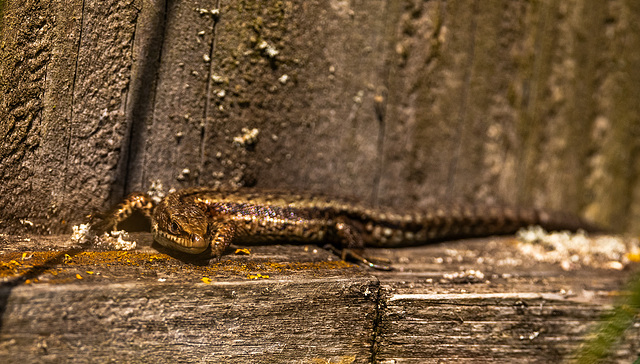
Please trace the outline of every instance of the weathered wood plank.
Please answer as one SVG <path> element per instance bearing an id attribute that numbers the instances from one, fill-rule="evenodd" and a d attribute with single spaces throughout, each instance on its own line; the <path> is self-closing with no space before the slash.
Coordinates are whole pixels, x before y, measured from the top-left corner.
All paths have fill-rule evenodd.
<path id="1" fill-rule="evenodd" d="M 375 280 L 344 277 L 303 281 L 298 278 L 264 281 L 196 283 L 188 284 L 138 282 L 101 284 L 99 290 L 90 282 L 69 286 L 43 285 L 17 288 L 12 291 L 4 321 L 2 356 L 10 360 L 2 362 L 65 361 L 110 361 L 175 363 L 199 361 L 256 362 L 284 362 L 301 358 L 328 362 L 350 358 L 349 362 L 369 362 L 375 300 L 365 294 L 367 289 L 376 289 Z"/>
<path id="2" fill-rule="evenodd" d="M 627 66 L 638 61 L 618 61 L 619 57 L 634 57 L 625 45 L 638 44 L 636 7 L 627 2 L 591 5 L 583 1 L 564 3 L 497 1 L 483 1 L 472 4 L 460 3 L 403 1 L 390 3 L 389 46 L 389 100 L 385 120 L 384 173 L 380 187 L 380 204 L 402 207 L 411 204 L 426 205 L 447 199 L 492 200 L 579 212 L 614 229 L 636 229 L 622 211 L 637 188 L 634 178 L 611 179 L 613 170 L 623 170 L 633 175 L 639 170 L 624 146 L 638 143 L 638 112 L 626 113 L 628 104 L 617 102 L 618 92 L 636 94 L 639 74 Z"/>
<path id="3" fill-rule="evenodd" d="M 252 255 L 225 255 L 221 262 L 209 265 L 205 261 L 157 251 L 147 233 L 132 234 L 138 245 L 134 251 L 89 251 L 63 236 L 22 238 L 4 236 L 0 244 L 3 286 L 0 293 L 3 310 L 0 332 L 0 357 L 13 361 L 106 360 L 113 358 L 145 362 L 194 361 L 262 362 L 289 361 L 374 362 L 500 361 L 555 362 L 569 358 L 612 304 L 637 266 L 621 271 L 584 267 L 566 272 L 559 265 L 538 261 L 524 252 L 512 239 L 478 239 L 396 250 L 371 249 L 371 255 L 393 259 L 396 272 L 377 272 L 340 262 L 334 255 L 312 246 L 281 245 L 249 247 Z M 610 360 L 627 360 L 640 355 L 638 324 L 623 335 Z M 7 285 L 22 273 L 22 285 Z"/>
<path id="4" fill-rule="evenodd" d="M 91 209 L 103 208 L 110 195 L 112 183 L 117 179 L 117 166 L 128 126 L 124 116 L 132 61 L 132 49 L 137 11 L 134 0 L 115 0 L 107 3 L 60 2 L 5 2 L 2 33 L 2 82 L 0 122 L 3 137 L 0 161 L 3 182 L 0 192 L 0 197 L 7 208 L 2 211 L 3 230 L 21 225 L 24 231 L 36 232 L 64 231 L 70 229 L 69 220 L 77 218 Z M 79 213 L 77 206 L 87 206 L 87 211 Z"/>
<path id="5" fill-rule="evenodd" d="M 1 229 L 8 232 L 60 232 L 133 190 L 146 190 L 153 181 L 161 181 L 165 190 L 196 184 L 252 185 L 350 195 L 364 201 L 403 208 L 451 200 L 488 200 L 569 210 L 618 229 L 635 231 L 638 212 L 639 136 L 638 72 L 640 8 L 625 0 L 592 6 L 583 0 L 561 3 L 497 0 L 476 2 L 471 6 L 440 1 L 248 1 L 240 3 L 197 0 L 175 3 L 141 0 L 114 0 L 106 4 L 41 2 L 5 0 L 0 35 L 0 174 Z M 256 143 L 234 145 L 234 139 L 245 134 L 243 127 L 260 131 Z"/>
<path id="6" fill-rule="evenodd" d="M 215 48 L 211 59 L 210 88 L 203 145 L 202 166 L 198 182 L 202 184 L 253 185 L 270 188 L 288 186 L 325 191 L 336 186 L 349 194 L 365 199 L 370 198 L 379 162 L 376 149 L 379 127 L 373 105 L 376 91 L 382 84 L 383 57 L 370 57 L 381 52 L 385 1 L 371 1 L 357 1 L 350 4 L 332 4 L 325 1 L 288 2 L 276 1 L 248 2 L 242 4 L 222 2 L 215 32 Z M 256 139 L 245 143 L 237 141 L 254 129 L 259 133 Z M 299 166 L 313 166 L 309 171 Z M 162 181 L 170 185 L 173 181 Z"/>
<path id="7" fill-rule="evenodd" d="M 71 116 L 77 45 L 81 24 L 81 1 L 44 6 L 39 1 L 13 2 L 3 1 L 0 64 L 0 176 L 3 182 L 0 187 L 0 197 L 4 206 L 0 223 L 3 230 L 12 225 L 33 231 L 46 232 L 61 221 L 52 221 L 51 217 L 56 215 L 64 188 L 64 166 L 69 137 L 68 121 Z M 20 219 L 27 219 L 35 226 L 20 224 Z M 40 206 L 32 201 L 44 202 Z"/>
<path id="8" fill-rule="evenodd" d="M 12 260 L 19 262 L 18 270 L 28 270 L 24 265 L 42 263 L 43 259 L 51 262 L 26 284 L 3 287 L 0 292 L 4 305 L 0 335 L 0 357 L 6 362 L 109 361 L 115 359 L 128 362 L 273 362 L 308 361 L 365 363 L 370 361 L 377 304 L 378 281 L 355 266 L 338 261 L 326 261 L 330 254 L 303 247 L 255 247 L 251 256 L 231 256 L 212 266 L 183 262 L 143 246 L 135 252 L 33 252 L 24 261 L 20 252 L 3 253 L 3 268 Z M 62 257 L 55 264 L 52 260 L 56 255 Z M 148 242 L 148 233 L 141 239 Z M 204 283 L 203 276 L 211 280 Z"/>
<path id="9" fill-rule="evenodd" d="M 117 203 L 119 198 L 141 188 L 141 182 L 144 178 L 145 170 L 144 166 L 147 149 L 146 141 L 152 131 L 150 127 L 153 120 L 157 85 L 166 25 L 166 2 L 162 0 L 142 0 L 138 4 L 141 8 L 136 21 L 136 29 L 132 52 L 134 61 L 131 70 L 130 90 L 126 101 L 125 116 L 128 126 L 125 138 L 128 142 L 124 144 L 116 172 L 116 177 L 112 185 L 110 204 Z"/>
<path id="10" fill-rule="evenodd" d="M 210 79 L 210 60 L 213 43 L 215 18 L 210 11 L 216 8 L 216 0 L 202 0 L 200 1 L 176 2 L 168 3 L 166 14 L 166 27 L 162 49 L 152 116 L 146 123 L 148 129 L 146 140 L 141 140 L 145 146 L 144 152 L 137 155 L 140 160 L 133 162 L 141 169 L 137 173 L 139 177 L 130 188 L 148 188 L 151 180 L 159 180 L 167 185 L 192 186 L 197 181 L 202 155 L 201 135 L 204 133 L 207 101 Z"/>
<path id="11" fill-rule="evenodd" d="M 587 266 L 571 271 L 564 271 L 560 265 L 542 262 L 518 249 L 515 241 L 508 239 L 493 240 L 479 239 L 428 247 L 410 248 L 393 251 L 379 251 L 380 255 L 394 260 L 399 271 L 377 274 L 382 286 L 380 322 L 376 357 L 379 362 L 415 363 L 434 362 L 560 362 L 572 357 L 584 339 L 612 306 L 612 296 L 617 296 L 630 276 L 628 271 L 596 269 Z M 614 362 L 635 359 L 640 353 L 640 346 L 637 340 L 640 334 L 640 326 L 636 324 L 621 338 L 609 359 Z"/>

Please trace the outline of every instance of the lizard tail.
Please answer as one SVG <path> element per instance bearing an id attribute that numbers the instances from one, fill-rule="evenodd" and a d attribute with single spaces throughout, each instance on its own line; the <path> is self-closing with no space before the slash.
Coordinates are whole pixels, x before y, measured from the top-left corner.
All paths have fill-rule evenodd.
<path id="1" fill-rule="evenodd" d="M 536 209 L 501 206 L 461 205 L 453 205 L 435 208 L 425 211 L 402 216 L 385 215 L 386 219 L 382 219 L 378 216 L 371 220 L 378 223 L 365 224 L 366 244 L 372 246 L 391 247 L 415 245 L 439 241 L 463 238 L 513 234 L 523 227 L 538 225 L 549 231 L 566 230 L 576 231 L 581 229 L 590 232 L 598 232 L 603 231 L 596 226 L 574 215 L 558 212 L 552 212 Z"/>

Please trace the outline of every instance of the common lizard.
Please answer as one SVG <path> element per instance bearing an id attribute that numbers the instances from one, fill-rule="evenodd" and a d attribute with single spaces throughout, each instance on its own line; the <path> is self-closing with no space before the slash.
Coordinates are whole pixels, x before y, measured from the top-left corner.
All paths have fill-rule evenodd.
<path id="1" fill-rule="evenodd" d="M 319 243 L 326 242 L 341 248 L 341 259 L 352 258 L 376 269 L 389 269 L 388 265 L 365 257 L 362 253 L 364 247 L 380 247 L 391 248 L 465 237 L 475 237 L 513 233 L 523 226 L 538 225 L 550 230 L 589 228 L 588 224 L 577 218 L 566 214 L 545 212 L 540 210 L 488 205 L 448 205 L 420 212 L 407 212 L 401 213 L 383 209 L 375 209 L 341 200 L 309 195 L 244 189 L 229 191 L 210 188 L 192 188 L 170 193 L 155 206 L 147 195 L 139 193 L 132 194 L 108 213 L 97 216 L 92 224 L 95 231 L 114 229 L 135 210 L 140 210 L 150 218 L 154 240 L 166 247 L 187 253 L 198 254 L 210 249 L 211 258 L 220 258 L 231 243 L 264 243 L 276 241 L 294 241 L 306 243 Z"/>

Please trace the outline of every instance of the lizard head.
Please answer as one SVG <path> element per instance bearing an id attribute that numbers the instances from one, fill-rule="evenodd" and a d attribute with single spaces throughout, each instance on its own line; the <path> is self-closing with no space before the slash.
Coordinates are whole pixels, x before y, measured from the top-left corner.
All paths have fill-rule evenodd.
<path id="1" fill-rule="evenodd" d="M 205 251 L 210 243 L 207 232 L 208 228 L 208 220 L 205 212 L 199 205 L 186 203 L 173 193 L 161 201 L 154 210 L 152 222 L 152 229 L 155 241 L 166 247 L 188 253 L 197 254 Z"/>

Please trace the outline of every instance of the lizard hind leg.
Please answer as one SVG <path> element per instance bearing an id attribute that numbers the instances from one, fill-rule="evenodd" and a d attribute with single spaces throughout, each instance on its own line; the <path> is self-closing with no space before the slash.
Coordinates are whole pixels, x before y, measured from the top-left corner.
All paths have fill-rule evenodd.
<path id="1" fill-rule="evenodd" d="M 392 268 L 387 260 L 368 257 L 364 254 L 365 245 L 361 235 L 355 227 L 339 218 L 335 225 L 336 234 L 342 243 L 342 249 L 340 250 L 332 246 L 328 246 L 335 253 L 340 256 L 342 260 L 346 260 L 350 259 L 363 264 L 371 268 L 379 270 L 392 270 Z"/>
<path id="2" fill-rule="evenodd" d="M 140 211 L 145 215 L 147 219 L 151 220 L 151 215 L 154 205 L 150 197 L 142 193 L 132 193 L 125 198 L 122 202 L 105 212 L 91 216 L 90 222 L 91 230 L 101 233 L 106 232 L 110 230 L 115 231 L 118 225 L 132 215 L 136 211 Z"/>

